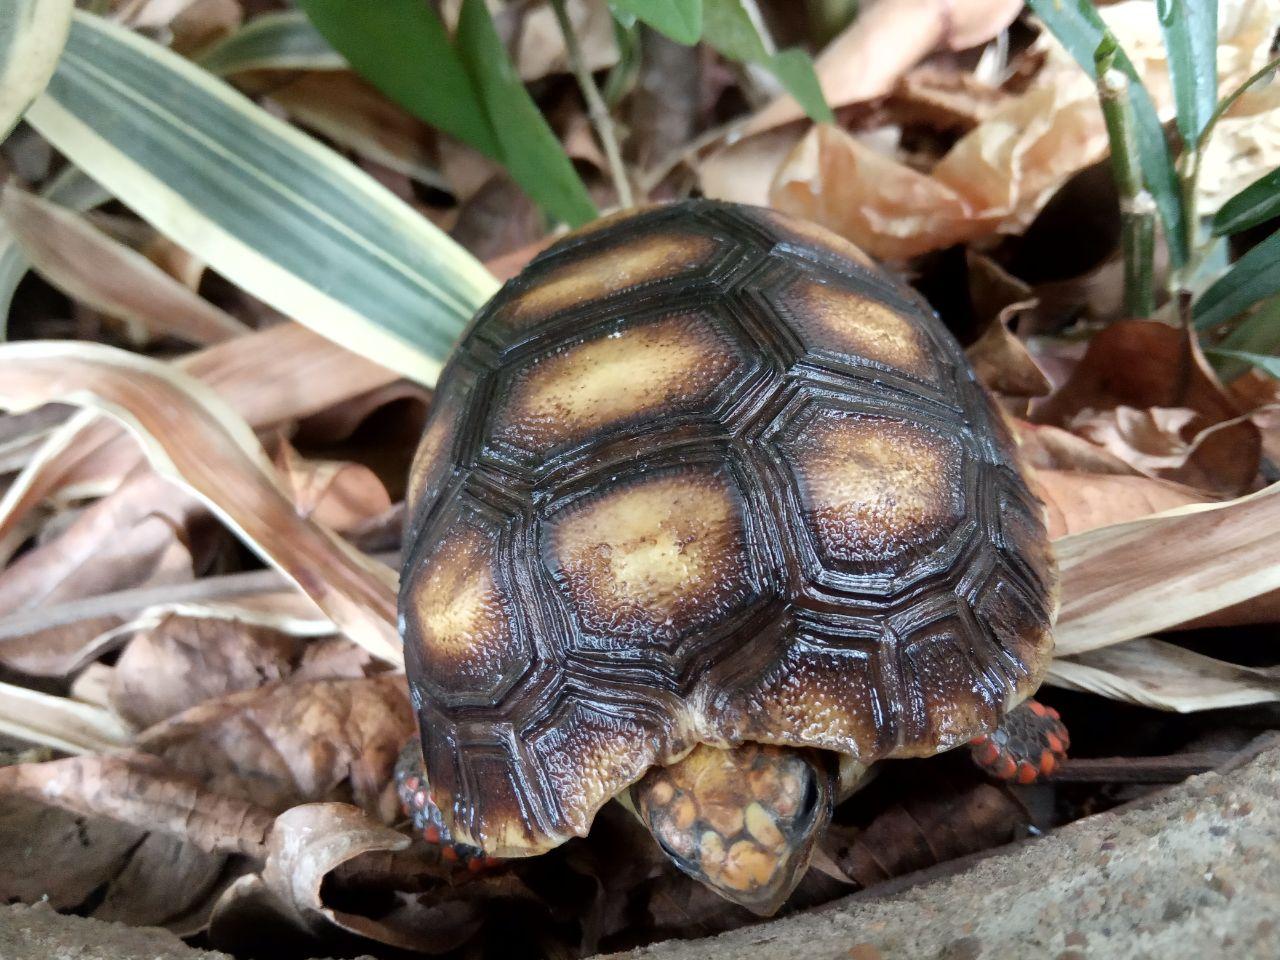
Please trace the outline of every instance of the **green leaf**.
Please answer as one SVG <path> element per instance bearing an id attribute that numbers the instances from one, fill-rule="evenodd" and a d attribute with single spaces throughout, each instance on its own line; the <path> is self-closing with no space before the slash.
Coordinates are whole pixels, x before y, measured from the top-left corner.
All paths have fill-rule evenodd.
<path id="1" fill-rule="evenodd" d="M 1280 215 L 1280 167 L 1255 181 L 1235 195 L 1222 206 L 1213 219 L 1212 232 L 1216 237 L 1238 233 L 1258 225 Z"/>
<path id="2" fill-rule="evenodd" d="M 594 219 L 599 214 L 579 176 L 517 74 L 496 31 L 484 0 L 463 0 L 456 38 L 458 52 L 487 111 L 498 139 L 505 164 L 518 184 L 553 217 L 575 227 Z"/>
<path id="3" fill-rule="evenodd" d="M 696 44 L 702 36 L 704 19 L 703 0 L 610 0 L 610 5 L 616 16 L 620 13 L 632 18 L 636 18 L 681 44 L 688 45 Z"/>
<path id="4" fill-rule="evenodd" d="M 1195 325 L 1200 329 L 1210 329 L 1238 315 L 1256 303 L 1280 293 L 1280 230 L 1252 248 L 1232 266 L 1228 272 L 1207 289 L 1194 305 Z"/>
<path id="5" fill-rule="evenodd" d="M 1206 349 L 1206 353 L 1213 357 L 1220 357 L 1240 361 L 1258 368 L 1274 378 L 1280 379 L 1280 357 L 1259 354 L 1235 350 L 1219 348 Z"/>
<path id="6" fill-rule="evenodd" d="M 46 92 L 31 107 L 27 118 L 50 143 L 150 223 L 243 289 L 343 346 L 420 382 L 432 384 L 463 326 L 498 284 L 467 252 L 354 165 L 295 128 L 274 117 L 207 72 L 157 44 L 101 18 L 77 12 L 63 56 Z"/>
<path id="7" fill-rule="evenodd" d="M 208 71 L 224 76 L 251 70 L 341 70 L 349 67 L 346 59 L 333 48 L 303 11 L 292 10 L 258 16 L 200 56 L 197 61 Z"/>
<path id="8" fill-rule="evenodd" d="M 1155 201 L 1162 220 L 1171 265 L 1178 269 L 1186 264 L 1189 254 L 1186 244 L 1185 216 L 1178 182 L 1162 125 L 1150 95 L 1125 52 L 1117 47 L 1115 65 L 1131 80 L 1130 95 L 1136 126 L 1136 135 L 1146 186 Z M 1028 0 L 1029 5 L 1082 68 L 1096 79 L 1094 54 L 1110 33 L 1089 0 Z"/>
<path id="9" fill-rule="evenodd" d="M 805 52 L 796 48 L 775 54 L 761 27 L 741 0 L 706 0 L 703 35 L 705 41 L 723 55 L 734 61 L 759 64 L 769 70 L 815 122 L 833 123 L 834 117 L 824 97 L 811 60 Z"/>
<path id="10" fill-rule="evenodd" d="M 601 96 L 610 108 L 614 108 L 634 87 L 639 74 L 641 58 L 640 30 L 634 21 L 628 26 L 615 16 L 614 21 L 614 34 L 619 53 L 619 60 L 609 72 L 601 90 Z"/>
<path id="11" fill-rule="evenodd" d="M 68 33 L 74 0 L 0 0 L 0 140 L 8 135 L 31 103 L 41 93 L 54 70 Z"/>
<path id="12" fill-rule="evenodd" d="M 411 113 L 503 163 L 521 188 L 552 218 L 577 226 L 595 217 L 597 213 L 579 176 L 517 75 L 485 7 L 464 0 L 456 38 L 451 40 L 431 3 L 422 0 L 298 0 L 319 31 L 346 57 L 356 71 Z"/>
<path id="13" fill-rule="evenodd" d="M 366 0 L 297 0 L 321 34 L 339 51 L 359 74 L 414 115 L 495 159 L 502 160 L 502 151 L 485 106 L 462 59 L 430 2 L 423 0 L 375 0 L 376 6 Z"/>
<path id="14" fill-rule="evenodd" d="M 1217 104 L 1217 0 L 1157 0 L 1157 9 L 1166 47 L 1177 111 L 1177 125 L 1187 147 L 1194 147 Z"/>
<path id="15" fill-rule="evenodd" d="M 835 123 L 835 117 L 825 98 L 811 59 L 808 54 L 799 49 L 789 49 L 776 54 L 765 64 L 800 105 L 811 119 L 820 123 Z"/>

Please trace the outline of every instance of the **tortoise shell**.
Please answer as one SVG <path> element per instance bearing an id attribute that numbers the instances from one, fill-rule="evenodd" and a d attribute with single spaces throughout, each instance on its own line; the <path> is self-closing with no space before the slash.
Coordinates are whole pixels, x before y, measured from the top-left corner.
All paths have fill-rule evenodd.
<path id="1" fill-rule="evenodd" d="M 676 761 L 699 742 L 727 745 L 750 741 L 826 748 L 861 760 L 934 754 L 988 731 L 1038 684 L 1051 652 L 1056 578 L 1038 503 L 1021 477 L 1010 435 L 956 343 L 919 296 L 875 268 L 859 250 L 821 228 L 762 209 L 697 200 L 610 218 L 557 242 L 500 291 L 475 318 L 443 373 L 410 481 L 411 516 L 400 602 L 409 676 L 433 794 L 455 838 L 499 856 L 532 855 L 588 830 L 596 810 L 655 765 Z"/>

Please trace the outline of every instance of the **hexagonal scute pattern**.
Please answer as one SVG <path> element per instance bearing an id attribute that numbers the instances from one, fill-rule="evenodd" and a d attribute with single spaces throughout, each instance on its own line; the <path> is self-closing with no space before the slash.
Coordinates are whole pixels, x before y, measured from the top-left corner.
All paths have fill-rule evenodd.
<path id="1" fill-rule="evenodd" d="M 819 747 L 871 760 L 937 753 L 986 730 L 1038 684 L 1049 656 L 1057 576 L 1036 502 L 1019 473 L 1012 441 L 953 340 L 915 295 L 839 238 L 771 211 L 693 200 L 611 218 L 559 241 L 506 286 L 475 319 L 446 370 L 411 478 L 412 512 L 400 601 L 411 681 L 435 796 L 457 837 L 501 856 L 531 855 L 587 831 L 598 808 L 653 765 L 672 761 L 697 743 L 757 741 Z"/>

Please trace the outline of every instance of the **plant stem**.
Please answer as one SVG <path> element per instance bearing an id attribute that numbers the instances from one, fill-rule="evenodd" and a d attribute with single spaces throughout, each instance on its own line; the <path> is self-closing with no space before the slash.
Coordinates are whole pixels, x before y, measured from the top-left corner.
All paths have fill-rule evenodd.
<path id="1" fill-rule="evenodd" d="M 577 80 L 588 109 L 588 114 L 604 149 L 620 206 L 625 208 L 634 206 L 635 202 L 625 166 L 622 159 L 611 115 L 582 56 L 577 37 L 567 13 L 565 0 L 552 0 L 552 5 L 565 42 L 569 64 Z"/>
<path id="2" fill-rule="evenodd" d="M 1123 72 L 1113 68 L 1114 51 L 1100 53 L 1098 61 L 1098 88 L 1109 138 L 1113 175 L 1119 192 L 1125 272 L 1124 276 L 1125 308 L 1129 317 L 1150 318 L 1155 308 L 1154 283 L 1154 245 L 1156 205 L 1143 183 L 1132 107 L 1129 97 L 1129 81 Z"/>

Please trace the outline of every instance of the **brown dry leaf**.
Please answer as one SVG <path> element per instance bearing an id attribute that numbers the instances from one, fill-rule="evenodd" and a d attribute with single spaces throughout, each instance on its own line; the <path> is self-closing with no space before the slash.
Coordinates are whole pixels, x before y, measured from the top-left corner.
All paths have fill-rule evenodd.
<path id="1" fill-rule="evenodd" d="M 193 540 L 196 526 L 208 516 L 201 504 L 179 487 L 143 467 L 131 475 L 116 492 L 82 511 L 59 535 L 29 550 L 0 573 L 0 616 L 125 588 L 181 582 L 193 578 Z M 0 660 L 5 660 L 4 649 L 0 643 Z"/>
<path id="2" fill-rule="evenodd" d="M 340 533 L 349 533 L 390 510 L 392 503 L 383 484 L 369 467 L 349 461 L 309 460 L 303 457 L 284 439 L 280 438 L 274 460 L 283 486 L 292 500 L 299 515 L 314 520 L 321 525 Z"/>
<path id="3" fill-rule="evenodd" d="M 1188 506 L 1130 522 L 1103 527 L 1055 541 L 1061 577 L 1061 608 L 1056 630 L 1057 651 L 1065 657 L 1158 632 L 1280 589 L 1280 565 L 1275 562 L 1274 532 L 1280 522 L 1280 484 L 1274 484 L 1257 493 L 1221 504 Z"/>
<path id="4" fill-rule="evenodd" d="M 390 785 L 395 758 L 413 731 L 414 720 L 403 675 L 384 675 L 370 678 L 277 683 L 207 701 L 138 735 L 138 748 L 161 755 L 171 767 L 194 776 L 217 792 L 242 797 L 277 813 L 296 804 L 323 801 L 351 802 L 389 822 L 398 816 L 398 805 Z"/>
<path id="5" fill-rule="evenodd" d="M 1211 658 L 1169 643 L 1149 638 L 1141 638 L 1065 659 L 1056 659 L 1051 663 L 1046 682 L 1152 708 L 1184 713 L 1280 701 L 1280 670 L 1244 667 Z"/>
<path id="6" fill-rule="evenodd" d="M 196 493 L 270 562 L 297 583 L 351 638 L 394 664 L 402 659 L 395 624 L 394 573 L 348 547 L 332 534 L 298 516 L 280 489 L 253 431 L 205 385 L 162 364 L 106 347 L 82 343 L 28 342 L 0 347 L 0 402 L 11 408 L 28 409 L 54 400 L 84 403 L 124 421 L 142 442 L 156 467 Z"/>
<path id="7" fill-rule="evenodd" d="M 759 206 L 769 206 L 770 190 L 781 167 L 804 137 L 805 131 L 796 124 L 728 143 L 718 148 L 697 163 L 698 184 L 703 194 L 711 198 Z"/>
<path id="8" fill-rule="evenodd" d="M 261 89 L 298 122 L 341 145 L 392 170 L 423 183 L 442 188 L 446 186 L 436 155 L 434 132 L 430 127 L 398 106 L 356 75 L 347 71 L 313 71 L 298 75 L 281 83 L 281 73 L 237 76 L 238 85 Z"/>
<path id="9" fill-rule="evenodd" d="M 1046 507 L 1046 520 L 1049 536 L 1057 538 L 1148 516 L 1152 514 L 1192 504 L 1202 504 L 1211 500 L 1195 490 L 1169 482 L 1138 476 L 1056 470 L 1036 470 L 1032 479 L 1032 486 Z"/>
<path id="10" fill-rule="evenodd" d="M 0 215 L 36 271 L 64 293 L 108 315 L 137 323 L 154 335 L 170 335 L 197 344 L 210 344 L 245 334 L 250 328 L 189 290 L 143 255 L 104 235 L 79 214 L 8 184 L 0 192 Z"/>
<path id="11" fill-rule="evenodd" d="M 933 129 L 969 131 L 987 119 L 1008 100 L 1010 95 L 978 78 L 974 74 L 957 69 L 924 64 L 908 72 L 893 91 L 892 108 L 907 123 L 921 123 Z"/>
<path id="12" fill-rule="evenodd" d="M 112 712 L 97 706 L 7 683 L 0 683 L 0 733 L 27 742 L 74 754 L 85 754 L 111 751 L 128 745 L 132 739 L 132 731 Z"/>
<path id="13" fill-rule="evenodd" d="M 1229 386 L 1230 395 L 1249 415 L 1251 420 L 1261 433 L 1263 453 L 1272 463 L 1280 463 L 1280 380 L 1254 369 L 1236 378 Z"/>
<path id="14" fill-rule="evenodd" d="M 350 352 L 291 321 L 201 350 L 176 361 L 176 367 L 212 386 L 256 430 L 308 415 L 398 379 L 395 374 Z M 7 542 L 14 527 L 53 493 L 70 488 L 80 495 L 100 495 L 114 488 L 127 473 L 146 459 L 136 443 L 116 421 L 82 410 L 55 432 L 0 501 L 0 543 Z M 278 361 L 283 355 L 291 359 L 286 365 Z"/>
<path id="15" fill-rule="evenodd" d="M 1020 0 L 953 0 L 949 4 L 933 0 L 881 0 L 864 8 L 853 22 L 823 50 L 814 65 L 827 102 L 835 107 L 876 98 L 888 94 L 907 71 L 937 47 L 961 51 L 986 42 L 1006 28 L 1023 8 Z M 743 130 L 744 135 L 755 134 L 804 117 L 803 111 L 791 97 L 781 96 L 751 117 Z"/>
<path id="16" fill-rule="evenodd" d="M 9 669 L 32 676 L 65 677 L 82 668 L 88 662 L 115 646 L 116 633 L 123 621 L 118 615 L 87 616 L 67 624 L 39 627 L 29 632 L 15 632 L 11 635 L 0 635 L 0 664 Z M 38 619 L 43 607 L 26 613 L 36 615 L 32 620 Z"/>
<path id="17" fill-rule="evenodd" d="M 1196 416 L 1179 423 L 1177 414 L 1137 415 L 1109 430 L 1093 429 L 1094 439 L 1103 439 L 1109 451 L 1143 472 L 1197 487 L 1215 495 L 1236 495 L 1248 489 L 1257 474 L 1262 441 L 1257 427 L 1245 418 L 1235 400 L 1222 387 L 1197 346 L 1189 341 L 1180 329 L 1156 321 L 1128 320 L 1117 322 L 1095 335 L 1067 381 L 1032 411 L 1035 421 L 1071 428 L 1082 417 L 1098 422 L 1098 413 L 1128 407 L 1140 411 L 1156 408 L 1192 410 Z M 1172 444 L 1167 436 L 1170 425 L 1177 423 L 1187 455 L 1182 465 L 1154 468 L 1150 455 L 1151 435 L 1166 434 L 1160 442 L 1166 452 Z M 1145 422 L 1152 427 L 1143 438 L 1137 431 Z"/>
<path id="18" fill-rule="evenodd" d="M 246 953 L 260 953 L 264 927 L 290 933 L 295 943 L 300 932 L 314 943 L 314 952 L 360 952 L 361 946 L 350 934 L 420 953 L 444 953 L 463 945 L 481 927 L 487 899 L 509 909 L 513 899 L 530 899 L 529 890 L 508 874 L 454 886 L 437 873 L 426 873 L 432 883 L 423 895 L 407 891 L 422 886 L 428 864 L 406 852 L 410 841 L 404 834 L 388 829 L 358 809 L 341 803 L 298 806 L 280 815 L 272 831 L 268 858 L 261 876 L 244 878 L 225 894 L 214 913 L 211 934 L 214 944 Z M 385 872 L 386 865 L 408 859 L 399 872 Z"/>
<path id="19" fill-rule="evenodd" d="M 6 866 L 0 873 L 0 902 L 46 903 L 56 910 L 141 926 L 164 926 L 181 936 L 200 932 L 212 902 L 225 882 L 226 856 L 207 852 L 172 836 L 99 817 L 72 813 L 9 793 L 0 804 L 0 859 Z"/>
<path id="20" fill-rule="evenodd" d="M 1139 476 L 1138 471 L 1129 464 L 1082 438 L 1066 430 L 1049 425 L 1031 423 L 1024 420 L 1011 418 L 1023 462 L 1036 470 L 1057 470 L 1120 476 Z"/>
<path id="21" fill-rule="evenodd" d="M 176 774 L 156 758 L 138 754 L 108 756 L 82 757 L 0 767 L 0 795 L 18 796 L 82 815 L 108 818 L 147 830 L 158 830 L 180 838 L 208 852 L 235 853 L 262 860 L 272 815 L 240 799 L 210 792 L 188 777 Z"/>
<path id="22" fill-rule="evenodd" d="M 1027 809 L 1002 785 L 992 783 L 978 774 L 930 763 L 927 768 L 896 770 L 891 774 L 904 781 L 895 793 L 903 799 L 878 813 L 864 829 L 834 823 L 820 843 L 842 874 L 862 888 L 1017 839 L 1031 821 Z M 859 800 L 856 794 L 850 805 L 856 809 Z"/>
<path id="23" fill-rule="evenodd" d="M 1021 314 L 1037 305 L 1029 287 L 1007 273 L 989 258 L 967 250 L 969 297 L 979 328 L 986 327 L 980 337 L 965 350 L 980 380 L 997 395 L 1014 398 L 1039 397 L 1051 392 L 1050 382 L 1015 332 Z"/>
<path id="24" fill-rule="evenodd" d="M 199 703 L 231 693 L 251 689 L 285 678 L 295 671 L 301 659 L 305 641 L 274 630 L 225 619 L 200 619 L 171 614 L 133 636 L 117 660 L 110 692 L 111 703 L 121 716 L 138 728 L 151 726 Z"/>

